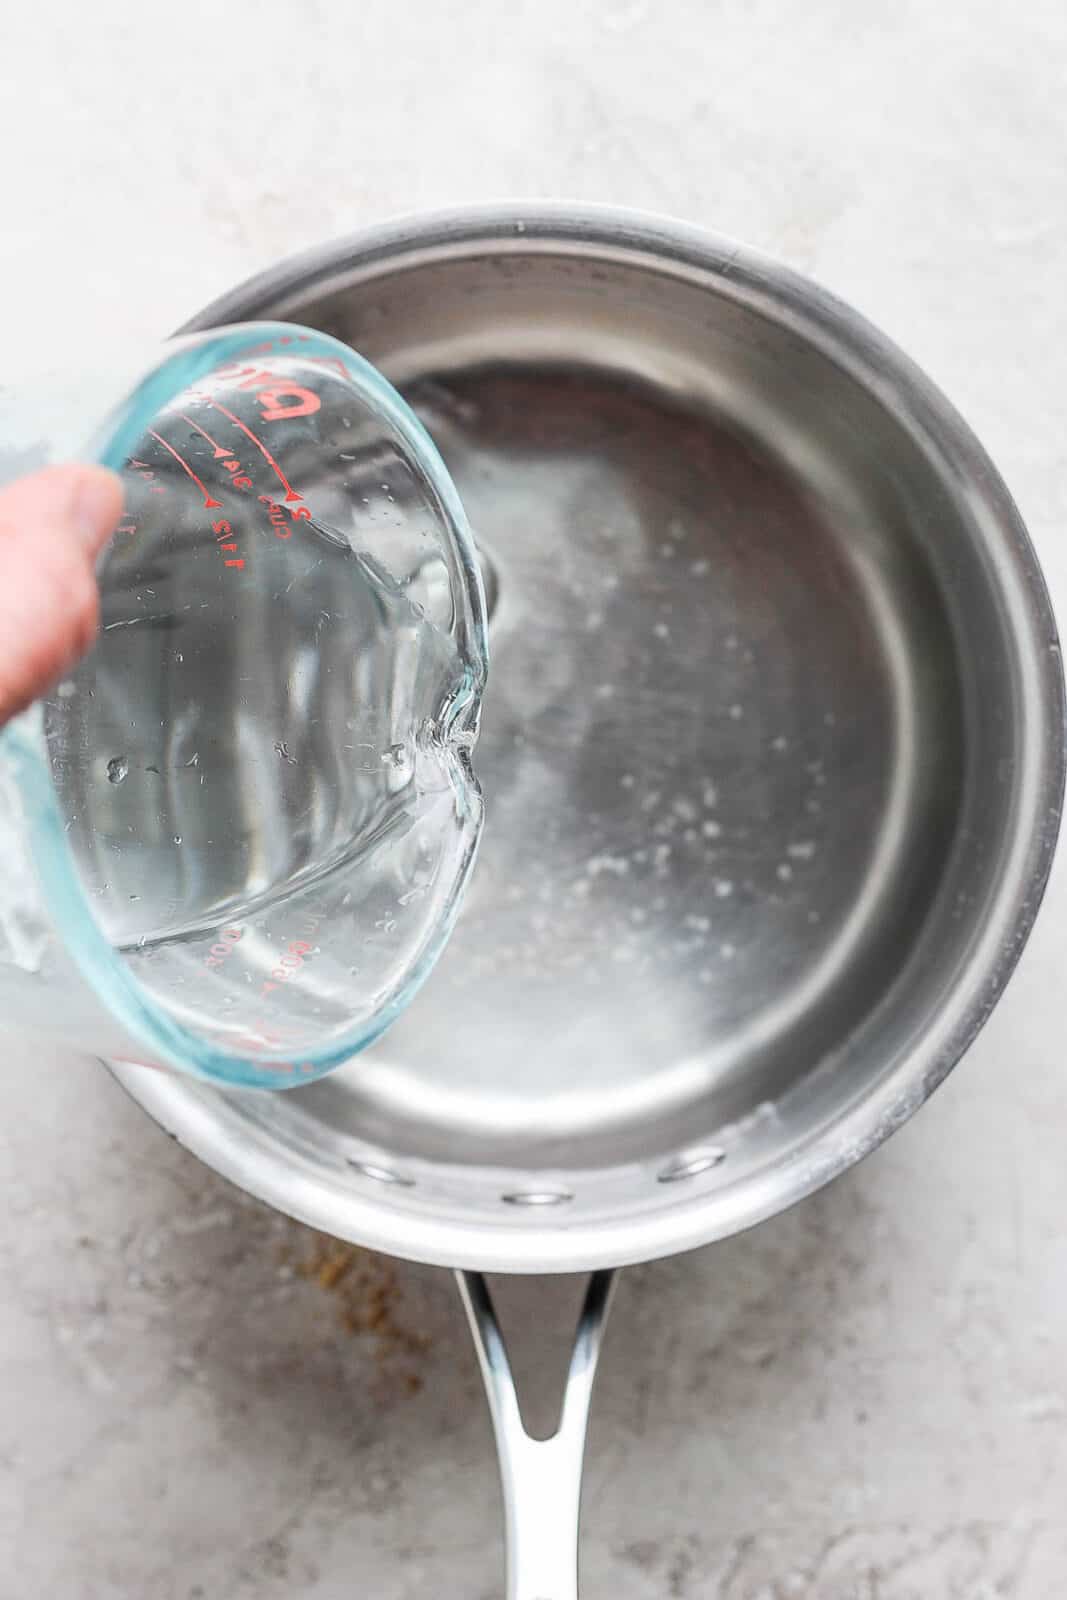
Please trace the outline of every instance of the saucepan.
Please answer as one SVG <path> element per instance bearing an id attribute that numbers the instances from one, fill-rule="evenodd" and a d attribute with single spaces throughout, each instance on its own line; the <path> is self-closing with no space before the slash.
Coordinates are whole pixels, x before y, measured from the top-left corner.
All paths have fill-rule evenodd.
<path id="1" fill-rule="evenodd" d="M 379 1043 L 328 1078 L 283 1094 L 225 1090 L 120 1064 L 113 1071 L 152 1117 L 210 1166 L 287 1214 L 353 1243 L 458 1270 L 490 1397 L 505 1482 L 511 1600 L 573 1600 L 584 1427 L 613 1268 L 719 1240 L 798 1202 L 873 1149 L 921 1105 L 963 1055 L 1003 990 L 1036 914 L 1057 837 L 1064 769 L 1064 695 L 1056 628 L 1035 556 L 1006 488 L 965 423 L 919 370 L 860 316 L 809 282 L 746 249 L 673 223 L 602 210 L 538 206 L 424 217 L 366 232 L 277 266 L 207 308 L 192 327 L 269 317 L 331 332 L 379 366 L 422 414 L 453 473 L 476 534 L 489 592 L 492 668 L 476 762 L 488 805 L 483 853 L 450 947 L 425 991 Z M 527 1437 L 484 1272 L 592 1273 L 557 1436 Z"/>

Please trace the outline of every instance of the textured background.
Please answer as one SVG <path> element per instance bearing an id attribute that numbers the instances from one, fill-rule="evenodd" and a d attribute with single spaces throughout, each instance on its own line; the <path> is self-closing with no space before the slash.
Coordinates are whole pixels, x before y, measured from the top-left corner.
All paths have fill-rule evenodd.
<path id="1" fill-rule="evenodd" d="M 0 20 L 4 360 L 33 362 L 82 329 L 158 336 L 236 280 L 293 250 L 400 210 L 515 195 L 605 199 L 679 214 L 772 251 L 855 302 L 932 372 L 975 426 L 1015 491 L 1067 616 L 1067 189 L 1067 15 L 1060 0 L 735 0 L 491 0 L 147 6 L 38 2 Z M 626 1276 L 615 1308 L 591 1440 L 583 1561 L 588 1600 L 940 1600 L 1044 1600 L 1067 1589 L 1067 1096 L 1060 1073 L 1067 892 L 1062 869 L 1011 992 L 966 1063 L 912 1126 L 833 1189 L 744 1239 Z M 0 1092 L 3 1201 L 0 1236 L 0 1600 L 417 1600 L 490 1600 L 501 1593 L 498 1498 L 485 1411 L 447 1275 L 343 1257 L 223 1186 L 160 1135 L 91 1061 L 46 1059 L 7 1039 Z M 528 1327 L 546 1291 L 519 1283 L 507 1299 L 526 1319 L 521 1355 L 546 1393 L 552 1352 Z"/>

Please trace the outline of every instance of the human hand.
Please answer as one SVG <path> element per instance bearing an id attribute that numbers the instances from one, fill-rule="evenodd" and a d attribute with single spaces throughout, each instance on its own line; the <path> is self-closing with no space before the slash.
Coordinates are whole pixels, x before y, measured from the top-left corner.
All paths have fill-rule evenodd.
<path id="1" fill-rule="evenodd" d="M 0 725 L 25 708 L 83 656 L 92 645 L 98 624 L 99 602 L 94 561 L 115 528 L 122 509 L 123 495 L 119 477 L 101 466 L 67 465 L 47 468 L 0 489 Z"/>

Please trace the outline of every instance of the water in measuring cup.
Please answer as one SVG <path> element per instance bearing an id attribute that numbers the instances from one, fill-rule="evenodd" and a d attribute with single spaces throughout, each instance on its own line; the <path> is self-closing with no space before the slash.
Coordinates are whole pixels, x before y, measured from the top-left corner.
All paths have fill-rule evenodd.
<path id="1" fill-rule="evenodd" d="M 285 456 L 301 470 L 301 491 L 288 502 L 262 459 L 241 461 L 239 474 L 217 459 L 188 399 L 156 441 L 144 440 L 128 466 L 126 514 L 103 571 L 100 643 L 85 664 L 52 695 L 45 712 L 50 761 L 71 850 L 98 921 L 135 976 L 178 1020 L 228 1050 L 274 1048 L 294 1058 L 382 1006 L 421 960 L 430 959 L 450 919 L 449 902 L 476 842 L 481 803 L 468 766 L 477 698 L 440 557 L 418 529 L 429 513 L 410 465 L 380 437 L 335 438 Z"/>

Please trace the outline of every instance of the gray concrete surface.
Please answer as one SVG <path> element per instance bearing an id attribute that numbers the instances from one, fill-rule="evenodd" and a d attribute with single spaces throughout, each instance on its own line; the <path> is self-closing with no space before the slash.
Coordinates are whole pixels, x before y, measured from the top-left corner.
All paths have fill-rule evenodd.
<path id="1" fill-rule="evenodd" d="M 48 352 L 78 325 L 156 336 L 238 278 L 299 247 L 398 210 L 516 194 L 585 197 L 670 211 L 765 247 L 855 301 L 929 369 L 977 428 L 1015 491 L 1067 616 L 1067 16 L 1060 0 L 807 0 L 588 0 L 187 4 L 171 7 L 41 0 L 0 20 L 3 348 L 12 362 Z M 1067 988 L 1067 885 L 1062 867 L 1013 988 L 968 1060 L 920 1117 L 865 1166 L 795 1212 L 725 1246 L 628 1274 L 619 1293 L 592 1430 L 583 1561 L 587 1596 L 620 1600 L 1044 1600 L 1067 1591 L 1067 1102 L 1060 1058 Z M 500 1595 L 499 1507 L 487 1420 L 448 1277 L 434 1272 L 359 1263 L 326 1288 L 340 1264 L 303 1232 L 235 1194 L 162 1137 L 90 1061 L 46 1059 L 6 1039 L 0 1085 L 3 1203 L 0 1227 L 0 1600 L 412 1600 Z M 526 1327 L 522 1351 L 543 1393 L 552 1363 Z M 512 1311 L 545 1304 L 544 1287 L 517 1284 Z"/>

